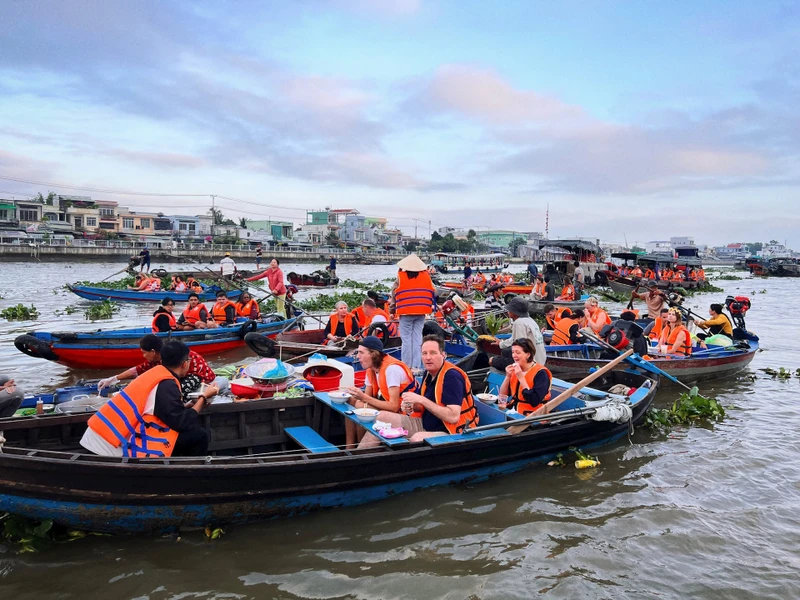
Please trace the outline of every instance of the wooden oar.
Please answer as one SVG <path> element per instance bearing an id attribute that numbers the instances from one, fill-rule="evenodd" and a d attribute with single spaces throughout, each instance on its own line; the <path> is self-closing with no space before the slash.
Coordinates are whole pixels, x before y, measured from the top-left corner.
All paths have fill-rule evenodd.
<path id="1" fill-rule="evenodd" d="M 103 282 L 104 282 L 111 278 L 128 270 L 129 266 L 126 266 L 126 267 L 119 271 L 109 276 L 102 280 L 100 281 Z"/>
<path id="2" fill-rule="evenodd" d="M 529 415 L 534 416 L 545 414 L 550 412 L 577 392 L 598 378 L 611 370 L 624 360 L 633 354 L 633 350 L 631 349 L 577 383 L 548 402 Z M 513 434 L 519 433 L 530 427 L 531 423 L 508 428 L 508 431 Z"/>

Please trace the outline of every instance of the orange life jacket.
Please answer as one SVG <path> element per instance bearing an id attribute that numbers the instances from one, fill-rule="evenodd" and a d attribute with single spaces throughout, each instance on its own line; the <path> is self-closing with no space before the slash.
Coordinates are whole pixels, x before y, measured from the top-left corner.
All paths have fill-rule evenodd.
<path id="1" fill-rule="evenodd" d="M 398 271 L 399 286 L 395 291 L 395 312 L 398 316 L 409 315 L 427 315 L 431 313 L 435 302 L 435 290 L 429 274 L 425 271 L 419 272 L 415 279 L 411 279 L 405 271 Z"/>
<path id="2" fill-rule="evenodd" d="M 701 267 L 697 273 L 697 279 L 701 281 L 704 281 L 705 279 L 705 273 L 703 269 Z"/>
<path id="3" fill-rule="evenodd" d="M 587 319 L 587 324 L 591 327 L 594 332 L 599 332 L 605 324 L 611 324 L 611 320 L 606 311 L 598 307 L 594 314 L 592 315 L 587 311 L 586 315 Z"/>
<path id="4" fill-rule="evenodd" d="M 649 279 L 653 279 L 655 278 L 655 274 L 653 270 L 651 269 L 647 269 L 644 274 L 644 278 Z"/>
<path id="5" fill-rule="evenodd" d="M 578 320 L 571 317 L 565 317 L 559 320 L 555 325 L 554 332 L 551 339 L 550 345 L 556 346 L 574 344 L 570 339 L 570 335 L 569 331 L 572 326 L 579 323 Z"/>
<path id="6" fill-rule="evenodd" d="M 409 381 L 405 388 L 400 387 L 400 396 L 407 391 L 416 391 L 417 383 L 410 368 L 403 362 L 388 355 L 385 355 L 378 372 L 373 368 L 368 369 L 366 380 L 368 385 L 371 386 L 373 394 L 379 393 L 377 397 L 386 401 L 390 400 L 389 388 L 387 384 L 386 373 L 389 366 L 398 365 L 403 369 L 405 374 Z M 421 413 L 413 413 L 412 416 L 421 416 Z"/>
<path id="7" fill-rule="evenodd" d="M 563 286 L 560 297 L 561 298 L 567 301 L 575 301 L 575 291 L 574 286 L 570 284 L 567 284 Z"/>
<path id="8" fill-rule="evenodd" d="M 344 320 L 344 328 L 346 336 L 352 335 L 358 331 L 358 325 L 354 323 L 354 320 L 349 313 Z M 338 328 L 339 320 L 337 313 L 333 313 L 329 318 L 330 328 L 330 333 L 335 336 Z"/>
<path id="9" fill-rule="evenodd" d="M 155 416 L 143 414 L 149 395 L 162 381 L 171 380 L 180 385 L 178 381 L 166 367 L 158 365 L 137 377 L 126 388 L 115 395 L 88 420 L 88 427 L 98 434 L 115 448 L 122 447 L 124 457 L 140 458 L 155 457 L 170 457 L 179 433 L 171 429 Z"/>
<path id="10" fill-rule="evenodd" d="M 254 299 L 251 298 L 246 304 L 236 303 L 236 311 L 238 316 L 250 319 L 251 318 L 258 318 L 259 310 L 258 302 Z"/>
<path id="11" fill-rule="evenodd" d="M 359 306 L 350 312 L 349 314 L 355 318 L 361 328 L 366 327 L 369 323 L 367 322 L 367 318 L 365 314 L 363 306 Z"/>
<path id="12" fill-rule="evenodd" d="M 227 321 L 226 311 L 227 307 L 231 306 L 235 308 L 235 304 L 229 300 L 225 304 L 221 305 L 215 302 L 211 310 L 211 314 L 215 322 L 219 323 L 223 323 Z"/>
<path id="13" fill-rule="evenodd" d="M 513 408 L 518 412 L 525 416 L 536 410 L 542 404 L 534 406 L 527 402 L 524 398 L 521 386 L 516 374 L 512 372 L 509 378 L 509 384 L 511 393 L 507 408 Z M 549 381 L 548 392 L 543 399 L 543 403 L 551 399 L 550 387 L 552 384 L 552 374 L 546 367 L 535 362 L 532 367 L 524 376 L 529 388 L 533 388 L 535 376 L 542 370 L 547 374 Z"/>
<path id="14" fill-rule="evenodd" d="M 654 326 L 653 327 L 648 335 L 649 338 L 653 340 L 659 340 L 664 326 L 664 319 L 661 317 L 657 317 L 654 322 Z"/>
<path id="15" fill-rule="evenodd" d="M 546 316 L 546 321 L 549 326 L 551 330 L 555 330 L 556 324 L 563 318 L 564 314 L 572 311 L 567 307 L 555 307 L 556 314 L 553 320 Z"/>
<path id="16" fill-rule="evenodd" d="M 475 281 L 473 285 L 477 288 L 482 288 L 485 286 L 486 282 L 487 281 L 486 276 L 481 273 L 475 276 Z"/>
<path id="17" fill-rule="evenodd" d="M 196 293 L 200 294 L 204 291 L 202 286 L 203 285 L 196 281 L 193 281 L 190 285 L 191 290 Z"/>
<path id="18" fill-rule="evenodd" d="M 685 336 L 682 344 L 675 353 L 689 356 L 692 354 L 692 344 L 691 335 L 688 329 L 684 325 L 680 325 L 670 332 L 668 327 L 664 328 L 661 335 L 661 340 L 666 339 L 666 344 L 668 347 L 668 353 L 673 353 L 672 348 L 681 335 Z"/>
<path id="19" fill-rule="evenodd" d="M 201 320 L 201 313 L 206 307 L 200 302 L 196 307 L 192 308 L 191 305 L 187 306 L 184 310 L 182 314 L 186 323 L 193 325 Z"/>
<path id="20" fill-rule="evenodd" d="M 445 361 L 438 375 L 434 390 L 435 402 L 442 407 L 446 406 L 442 401 L 442 396 L 444 384 L 445 376 L 448 371 L 455 369 L 464 380 L 466 388 L 465 396 L 462 400 L 460 415 L 457 423 L 442 422 L 450 434 L 462 433 L 465 429 L 469 429 L 478 425 L 479 419 L 472 394 L 471 382 L 465 372 L 451 363 Z M 427 384 L 424 380 L 421 389 L 421 394 L 424 395 L 427 388 Z"/>
<path id="21" fill-rule="evenodd" d="M 157 334 L 159 330 L 156 325 L 156 321 L 160 316 L 165 315 L 168 317 L 170 330 L 174 330 L 177 326 L 177 322 L 175 316 L 171 313 L 165 311 L 161 312 L 157 312 L 155 313 L 151 324 L 152 332 Z"/>
<path id="22" fill-rule="evenodd" d="M 384 317 L 389 331 L 390 336 L 395 337 L 397 334 L 397 324 L 392 322 L 388 312 L 382 309 L 376 308 L 373 317 L 380 315 Z"/>
<path id="23" fill-rule="evenodd" d="M 532 294 L 537 295 L 544 298 L 545 292 L 545 285 L 543 281 L 537 281 L 534 285 L 532 290 Z"/>
<path id="24" fill-rule="evenodd" d="M 631 275 L 634 277 L 642 277 L 642 272 L 641 268 L 637 266 L 632 270 Z"/>

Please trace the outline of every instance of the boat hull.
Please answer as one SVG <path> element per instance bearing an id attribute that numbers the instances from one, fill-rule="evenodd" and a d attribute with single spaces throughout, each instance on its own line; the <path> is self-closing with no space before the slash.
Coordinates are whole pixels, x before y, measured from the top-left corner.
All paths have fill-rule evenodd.
<path id="1" fill-rule="evenodd" d="M 178 293 L 170 291 L 148 292 L 133 290 L 117 290 L 93 287 L 67 285 L 68 289 L 82 298 L 97 301 L 110 300 L 118 302 L 161 302 L 165 297 L 169 297 L 176 302 L 188 302 L 189 293 Z M 204 292 L 200 296 L 200 302 L 215 301 L 216 297 L 216 290 Z M 226 292 L 229 299 L 234 300 L 241 294 L 241 290 L 231 290 Z"/>
<path id="2" fill-rule="evenodd" d="M 529 312 L 531 315 L 540 314 L 544 314 L 544 307 L 551 304 L 557 308 L 563 308 L 565 307 L 574 310 L 580 308 L 584 308 L 585 302 L 584 300 L 579 300 L 567 302 L 559 301 L 529 300 Z"/>
<path id="3" fill-rule="evenodd" d="M 134 328 L 86 333 L 60 333 L 32 332 L 16 339 L 15 344 L 19 350 L 35 358 L 43 358 L 75 369 L 107 369 L 128 368 L 142 361 L 142 355 L 138 344 L 141 337 L 152 332 L 150 328 Z M 214 355 L 245 346 L 244 335 L 253 330 L 268 336 L 275 336 L 286 328 L 295 326 L 295 319 L 266 323 L 241 323 L 231 327 L 203 330 L 157 333 L 159 337 L 182 341 L 192 350 L 201 355 Z"/>
<path id="4" fill-rule="evenodd" d="M 289 282 L 299 287 L 335 287 L 339 282 L 339 278 L 324 278 L 318 275 L 299 274 L 291 272 L 286 275 Z"/>
<path id="5" fill-rule="evenodd" d="M 292 453 L 279 457 L 246 456 L 214 459 L 127 460 L 33 449 L 26 447 L 8 447 L 0 456 L 0 510 L 40 519 L 50 518 L 69 526 L 87 530 L 112 533 L 154 533 L 215 524 L 240 523 L 293 515 L 318 509 L 356 505 L 429 486 L 479 481 L 518 470 L 533 463 L 545 461 L 572 445 L 587 448 L 613 441 L 627 434 L 630 425 L 577 419 L 555 424 L 537 424 L 517 434 L 489 435 L 474 434 L 456 443 L 433 445 L 425 443 L 380 448 L 381 451 L 321 454 Z M 297 408 L 305 408 L 306 424 L 326 421 L 324 404 L 299 398 L 279 401 Z M 653 400 L 657 385 L 648 388 L 640 387 L 633 397 L 633 421 L 638 423 Z M 283 427 L 302 414 L 286 410 L 274 418 L 282 420 L 269 438 L 277 443 L 288 443 Z M 50 419 L 87 419 L 82 414 Z M 637 377 L 620 372 L 616 378 Z M 230 404 L 230 410 L 246 410 Z"/>

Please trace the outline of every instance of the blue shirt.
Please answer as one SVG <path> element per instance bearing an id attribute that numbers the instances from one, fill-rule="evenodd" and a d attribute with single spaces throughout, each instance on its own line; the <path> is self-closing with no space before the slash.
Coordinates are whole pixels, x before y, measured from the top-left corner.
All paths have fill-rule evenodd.
<path id="1" fill-rule="evenodd" d="M 444 383 L 442 393 L 442 403 L 445 405 L 457 405 L 460 407 L 466 394 L 466 389 L 463 377 L 456 370 L 449 370 L 445 375 Z M 430 432 L 444 432 L 449 433 L 443 421 L 428 411 L 424 411 L 422 418 L 422 422 L 424 430 Z M 435 378 L 431 378 L 430 374 L 426 373 L 424 381 L 426 386 L 424 397 L 436 403 L 435 394 L 436 383 L 441 372 Z"/>
<path id="2" fill-rule="evenodd" d="M 538 269 L 536 265 L 532 263 L 528 265 L 527 270 L 531 276 L 532 278 L 537 276 L 538 274 Z"/>
<path id="3" fill-rule="evenodd" d="M 336 270 L 337 261 L 335 258 L 331 258 L 330 261 L 329 269 L 332 270 Z"/>
<path id="4" fill-rule="evenodd" d="M 468 265 L 464 267 L 464 278 L 466 279 L 470 277 L 472 273 L 472 270 L 470 266 Z"/>

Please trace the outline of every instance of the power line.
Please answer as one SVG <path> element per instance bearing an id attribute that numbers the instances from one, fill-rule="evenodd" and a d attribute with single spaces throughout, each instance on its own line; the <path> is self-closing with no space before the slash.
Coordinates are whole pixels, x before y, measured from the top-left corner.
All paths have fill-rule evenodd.
<path id="1" fill-rule="evenodd" d="M 77 186 L 60 184 L 49 182 L 43 182 L 20 178 L 5 176 L 0 175 L 0 180 L 4 180 L 43 186 L 101 193 L 140 196 L 169 197 L 209 197 L 211 194 L 177 194 L 136 192 L 128 191 L 104 189 L 82 186 Z"/>

